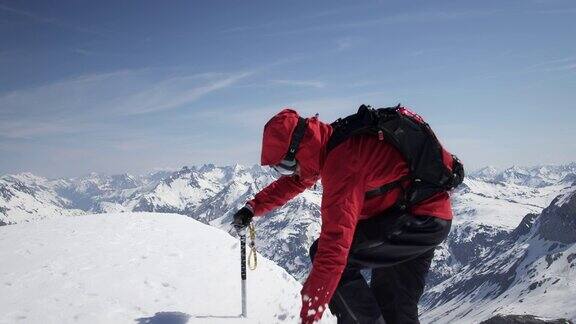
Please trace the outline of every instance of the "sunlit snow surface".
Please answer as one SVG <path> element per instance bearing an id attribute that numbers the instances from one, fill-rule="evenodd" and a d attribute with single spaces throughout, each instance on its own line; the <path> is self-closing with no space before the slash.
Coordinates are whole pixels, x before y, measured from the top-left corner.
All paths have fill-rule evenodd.
<path id="1" fill-rule="evenodd" d="M 257 271 L 248 271 L 248 319 L 240 318 L 241 309 L 238 241 L 226 233 L 181 215 L 152 213 L 123 213 L 119 214 L 103 214 L 46 220 L 42 222 L 21 224 L 0 227 L 0 315 L 0 323 L 155 323 L 161 323 L 183 319 L 191 323 L 295 323 L 298 319 L 301 285 L 282 269 L 269 260 L 259 257 Z M 323 324 L 336 322 L 330 314 L 325 314 Z"/>
<path id="2" fill-rule="evenodd" d="M 487 225 L 505 230 L 510 230 L 516 227 L 525 215 L 532 213 L 540 213 L 568 184 L 562 183 L 540 187 L 532 187 L 510 183 L 496 182 L 488 182 L 471 178 L 466 178 L 463 184 L 452 197 L 455 216 L 454 221 L 457 225 L 470 223 Z"/>

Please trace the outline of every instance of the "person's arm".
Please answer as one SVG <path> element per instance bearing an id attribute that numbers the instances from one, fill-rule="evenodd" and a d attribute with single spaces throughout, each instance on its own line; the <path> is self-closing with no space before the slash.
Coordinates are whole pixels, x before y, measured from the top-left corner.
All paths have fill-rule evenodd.
<path id="1" fill-rule="evenodd" d="M 358 217 L 362 209 L 364 199 L 365 179 L 363 168 L 358 162 L 350 146 L 351 143 L 344 143 L 331 152 L 322 173 L 324 187 L 321 211 L 322 215 L 322 224 L 318 247 L 313 263 L 312 270 L 302 289 L 302 307 L 300 315 L 303 323 L 312 323 L 320 319 L 334 293 L 346 264 Z"/>
<path id="2" fill-rule="evenodd" d="M 261 216 L 278 207 L 282 206 L 297 195 L 313 185 L 317 180 L 317 178 L 304 180 L 297 176 L 282 176 L 282 177 L 271 183 L 257 194 L 256 193 L 255 198 L 247 202 L 254 213 L 255 216 Z"/>

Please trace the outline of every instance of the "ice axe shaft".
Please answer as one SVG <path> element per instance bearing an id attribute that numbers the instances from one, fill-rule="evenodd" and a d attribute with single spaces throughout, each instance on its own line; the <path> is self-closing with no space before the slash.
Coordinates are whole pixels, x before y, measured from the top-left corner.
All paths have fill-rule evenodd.
<path id="1" fill-rule="evenodd" d="M 242 317 L 247 318 L 247 305 L 246 301 L 247 297 L 246 290 L 246 232 L 247 231 L 243 230 L 238 232 L 240 239 L 240 245 L 241 251 L 240 249 L 241 269 L 241 290 L 242 312 Z"/>

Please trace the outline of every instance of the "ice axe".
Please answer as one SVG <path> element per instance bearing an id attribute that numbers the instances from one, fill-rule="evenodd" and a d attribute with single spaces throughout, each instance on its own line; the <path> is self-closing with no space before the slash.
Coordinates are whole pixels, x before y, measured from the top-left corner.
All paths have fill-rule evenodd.
<path id="1" fill-rule="evenodd" d="M 237 232 L 240 238 L 240 245 L 241 279 L 242 316 L 242 317 L 247 318 L 247 304 L 246 281 L 247 274 L 246 271 L 246 228 L 237 229 Z M 253 224 L 249 224 L 248 228 L 250 232 L 250 253 L 248 263 L 248 265 L 251 270 L 255 270 L 257 266 L 257 256 L 255 244 L 255 229 Z"/>
<path id="2" fill-rule="evenodd" d="M 244 228 L 240 230 L 239 229 L 238 234 L 240 238 L 240 248 L 241 270 L 241 292 L 242 308 L 242 312 L 241 316 L 245 318 L 247 317 L 247 308 L 246 297 L 247 299 L 246 290 L 246 229 Z"/>

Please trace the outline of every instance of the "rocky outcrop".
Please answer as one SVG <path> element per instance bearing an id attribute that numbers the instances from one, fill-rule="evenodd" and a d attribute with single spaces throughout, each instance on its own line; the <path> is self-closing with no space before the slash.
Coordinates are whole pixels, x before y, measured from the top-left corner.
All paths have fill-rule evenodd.
<path id="1" fill-rule="evenodd" d="M 480 324 L 573 324 L 573 322 L 566 319 L 542 319 L 534 316 L 528 315 L 497 315 L 489 319 L 481 322 Z"/>

